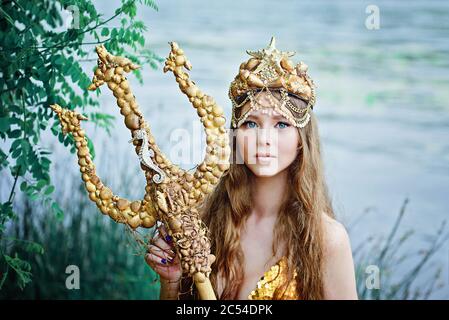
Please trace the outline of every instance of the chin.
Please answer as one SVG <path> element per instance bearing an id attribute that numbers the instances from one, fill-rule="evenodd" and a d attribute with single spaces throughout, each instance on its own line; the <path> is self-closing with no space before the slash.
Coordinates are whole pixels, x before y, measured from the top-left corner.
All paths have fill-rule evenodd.
<path id="1" fill-rule="evenodd" d="M 272 177 L 276 175 L 282 171 L 280 167 L 274 164 L 270 165 L 263 165 L 253 164 L 251 165 L 247 165 L 256 177 Z"/>

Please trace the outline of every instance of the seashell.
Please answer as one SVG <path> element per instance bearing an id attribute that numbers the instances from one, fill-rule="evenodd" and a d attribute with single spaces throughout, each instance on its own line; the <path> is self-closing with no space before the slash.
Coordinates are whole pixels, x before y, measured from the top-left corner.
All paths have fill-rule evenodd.
<path id="1" fill-rule="evenodd" d="M 137 130 L 139 127 L 139 118 L 136 114 L 132 113 L 129 113 L 125 118 L 125 124 L 129 129 L 133 130 Z"/>
<path id="2" fill-rule="evenodd" d="M 135 216 L 128 220 L 128 224 L 129 224 L 131 228 L 135 229 L 140 226 L 140 225 L 142 221 L 139 216 L 140 215 L 135 215 Z"/>
<path id="3" fill-rule="evenodd" d="M 260 60 L 256 58 L 250 58 L 246 64 L 245 68 L 248 70 L 252 71 L 254 69 L 260 64 Z"/>
<path id="4" fill-rule="evenodd" d="M 117 84 L 120 84 L 122 80 L 121 76 L 117 74 L 116 73 L 113 77 L 113 81 Z"/>
<path id="5" fill-rule="evenodd" d="M 104 80 L 107 82 L 109 82 L 113 76 L 114 74 L 114 68 L 110 68 L 109 70 L 108 68 L 104 74 Z"/>
<path id="6" fill-rule="evenodd" d="M 251 72 L 245 69 L 241 69 L 239 72 L 239 76 L 242 81 L 246 81 L 251 73 L 249 73 Z"/>
<path id="7" fill-rule="evenodd" d="M 202 103 L 202 100 L 200 98 L 196 97 L 193 101 L 193 103 L 192 103 L 195 108 L 197 108 L 201 107 Z"/>
<path id="8" fill-rule="evenodd" d="M 174 232 L 180 232 L 182 227 L 181 222 L 177 219 L 173 217 L 169 219 L 169 225 L 170 229 Z"/>
<path id="9" fill-rule="evenodd" d="M 201 191 L 206 194 L 210 194 L 208 193 L 212 192 L 213 188 L 212 185 L 208 184 L 205 184 L 201 185 Z"/>
<path id="10" fill-rule="evenodd" d="M 129 106 L 129 104 L 125 99 L 121 98 L 117 99 L 117 105 L 121 108 L 126 107 L 124 106 Z"/>
<path id="11" fill-rule="evenodd" d="M 206 137 L 206 141 L 208 145 L 209 144 L 215 141 L 216 137 L 215 135 L 209 135 Z"/>
<path id="12" fill-rule="evenodd" d="M 228 164 L 230 163 L 218 163 L 218 167 L 221 171 L 225 172 L 224 171 L 228 170 L 230 165 Z"/>
<path id="13" fill-rule="evenodd" d="M 150 228 L 154 226 L 156 221 L 152 216 L 148 216 L 150 217 L 145 217 L 142 222 L 142 226 L 146 228 Z"/>
<path id="14" fill-rule="evenodd" d="M 182 55 L 180 55 L 176 57 L 175 61 L 176 65 L 181 66 L 182 64 L 183 66 L 186 61 L 184 56 Z"/>
<path id="15" fill-rule="evenodd" d="M 115 209 L 111 209 L 108 211 L 108 215 L 114 220 L 117 220 L 119 216 L 119 212 L 114 208 Z"/>
<path id="16" fill-rule="evenodd" d="M 137 213 L 137 211 L 138 213 L 141 207 L 141 202 L 139 201 L 134 201 L 130 204 L 132 205 L 130 206 L 132 211 Z"/>
<path id="17" fill-rule="evenodd" d="M 91 182 L 86 182 L 86 184 L 85 185 L 87 190 L 91 193 L 96 191 L 96 186 Z"/>
<path id="18" fill-rule="evenodd" d="M 98 176 L 95 175 L 91 177 L 91 181 L 96 185 L 98 185 L 100 182 L 100 180 Z"/>
<path id="19" fill-rule="evenodd" d="M 272 87 L 282 87 L 284 82 L 285 82 L 283 78 L 281 77 L 279 77 L 273 81 L 270 82 L 269 86 Z"/>
<path id="20" fill-rule="evenodd" d="M 307 65 L 301 61 L 301 62 L 296 65 L 296 70 L 298 74 L 302 74 L 307 72 L 308 68 L 308 65 Z"/>
<path id="21" fill-rule="evenodd" d="M 125 199 L 122 198 L 117 201 L 117 208 L 121 211 L 122 211 L 126 210 L 129 206 L 129 201 L 126 199 Z"/>
<path id="22" fill-rule="evenodd" d="M 220 178 L 222 175 L 222 171 L 217 167 L 215 167 L 212 172 L 212 175 L 218 178 Z"/>
<path id="23" fill-rule="evenodd" d="M 215 117 L 214 120 L 214 125 L 217 126 L 223 126 L 225 123 L 225 118 L 220 116 L 221 117 Z"/>
<path id="24" fill-rule="evenodd" d="M 119 98 L 123 97 L 124 95 L 124 90 L 122 88 L 118 87 L 116 87 L 114 91 L 113 89 L 113 93 L 114 97 Z"/>
<path id="25" fill-rule="evenodd" d="M 284 58 L 280 61 L 281 67 L 290 72 L 294 69 L 294 67 L 291 61 L 286 58 Z"/>
<path id="26" fill-rule="evenodd" d="M 202 99 L 205 95 L 199 88 L 196 94 L 196 97 Z"/>
<path id="27" fill-rule="evenodd" d="M 111 190 L 107 187 L 104 187 L 100 192 L 100 198 L 103 200 L 108 200 L 112 198 L 113 194 Z"/>
<path id="28" fill-rule="evenodd" d="M 205 162 L 202 163 L 198 166 L 198 170 L 202 172 L 206 172 L 207 170 L 207 166 Z M 199 187 L 199 185 L 196 186 Z M 207 155 L 206 156 L 207 158 Z"/>
<path id="29" fill-rule="evenodd" d="M 157 197 L 157 204 L 160 210 L 161 210 L 165 213 L 168 213 L 168 209 L 167 204 L 164 197 L 162 196 L 164 195 L 159 193 Z"/>
<path id="30" fill-rule="evenodd" d="M 128 106 L 130 105 L 125 105 L 125 106 L 121 108 L 120 113 L 126 117 L 127 116 L 132 113 L 132 111 L 130 107 Z"/>
<path id="31" fill-rule="evenodd" d="M 202 107 L 199 107 L 197 110 L 197 114 L 201 117 L 203 117 L 207 115 L 207 111 Z"/>
<path id="32" fill-rule="evenodd" d="M 132 108 L 130 109 L 138 109 L 138 105 L 136 101 L 134 100 L 136 99 L 132 99 L 130 100 L 125 100 L 130 104 L 128 105 Z M 126 95 L 125 98 L 127 97 Z"/>
<path id="33" fill-rule="evenodd" d="M 106 206 L 102 205 L 101 207 L 100 205 L 100 210 L 102 213 L 106 215 L 107 213 L 108 215 L 109 210 Z"/>
<path id="34" fill-rule="evenodd" d="M 89 149 L 86 147 L 84 146 L 78 149 L 78 156 L 80 157 L 84 157 L 88 155 L 89 153 Z"/>
<path id="35" fill-rule="evenodd" d="M 90 200 L 91 200 L 95 202 L 97 200 L 97 196 L 96 196 L 95 192 L 90 192 L 89 195 Z"/>
<path id="36" fill-rule="evenodd" d="M 248 78 L 248 84 L 251 85 L 259 87 L 263 87 L 264 85 L 261 79 L 254 74 L 250 74 Z"/>
<path id="37" fill-rule="evenodd" d="M 214 123 L 213 122 L 209 120 L 206 120 L 203 122 L 205 127 L 208 128 L 212 128 L 214 127 Z"/>
<path id="38" fill-rule="evenodd" d="M 130 102 L 134 100 L 133 98 L 134 98 L 133 94 L 130 92 L 125 95 L 124 94 L 124 99 L 128 102 Z M 137 106 L 138 107 L 136 103 L 135 104 L 131 104 L 131 108 L 135 110 L 136 110 Z"/>
<path id="39" fill-rule="evenodd" d="M 218 159 L 217 156 L 210 154 L 206 154 L 205 158 L 205 162 L 208 166 L 209 165 L 213 164 L 218 163 Z"/>
<path id="40" fill-rule="evenodd" d="M 195 97 L 197 93 L 198 89 L 195 85 L 191 86 L 190 86 L 187 88 L 185 93 L 190 97 Z"/>
<path id="41" fill-rule="evenodd" d="M 205 95 L 202 100 L 203 100 L 203 106 L 205 107 L 209 106 L 214 105 L 216 104 L 214 99 L 211 96 Z"/>
<path id="42" fill-rule="evenodd" d="M 195 266 L 193 265 L 191 265 L 190 268 L 190 274 L 195 274 L 196 270 Z M 197 282 L 204 282 L 204 278 L 203 281 L 194 280 Z M 198 277 L 195 277 L 196 280 Z M 202 278 L 200 277 L 199 277 L 200 279 Z"/>
<path id="43" fill-rule="evenodd" d="M 212 109 L 212 112 L 214 116 L 219 117 L 217 116 L 222 116 L 223 114 L 223 109 L 217 105 L 214 105 Z"/>
<path id="44" fill-rule="evenodd" d="M 205 179 L 209 181 L 210 183 L 215 178 L 211 172 L 207 171 L 206 173 L 205 171 Z"/>
<path id="45" fill-rule="evenodd" d="M 123 68 L 124 67 L 119 66 L 115 68 L 115 74 L 120 75 L 122 75 L 124 71 Z"/>

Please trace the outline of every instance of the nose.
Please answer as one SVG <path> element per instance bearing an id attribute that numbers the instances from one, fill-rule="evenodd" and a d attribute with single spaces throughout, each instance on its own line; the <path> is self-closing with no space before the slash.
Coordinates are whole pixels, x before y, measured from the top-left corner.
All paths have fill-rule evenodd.
<path id="1" fill-rule="evenodd" d="M 275 136 L 277 132 L 276 130 L 272 130 L 271 128 L 261 128 L 257 130 L 257 137 L 258 145 L 262 146 L 266 146 L 266 145 L 270 146 L 274 144 L 277 137 Z"/>

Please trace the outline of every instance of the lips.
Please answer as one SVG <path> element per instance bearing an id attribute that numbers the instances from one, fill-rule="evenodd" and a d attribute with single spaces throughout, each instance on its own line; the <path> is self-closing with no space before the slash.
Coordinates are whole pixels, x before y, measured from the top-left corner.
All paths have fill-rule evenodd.
<path id="1" fill-rule="evenodd" d="M 274 156 L 269 153 L 257 153 L 256 156 L 258 158 L 275 158 L 275 156 Z"/>

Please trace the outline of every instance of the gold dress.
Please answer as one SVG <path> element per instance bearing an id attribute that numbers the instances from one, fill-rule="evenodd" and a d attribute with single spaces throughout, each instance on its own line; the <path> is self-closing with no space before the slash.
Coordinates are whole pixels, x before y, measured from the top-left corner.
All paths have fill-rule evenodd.
<path id="1" fill-rule="evenodd" d="M 248 297 L 249 300 L 272 300 L 275 289 L 284 282 L 287 276 L 287 259 L 284 255 L 277 263 L 270 268 L 258 282 L 256 288 L 252 291 Z M 299 299 L 299 298 L 296 292 L 296 279 L 297 273 L 295 269 L 294 277 L 289 284 L 281 300 L 295 300 Z"/>

